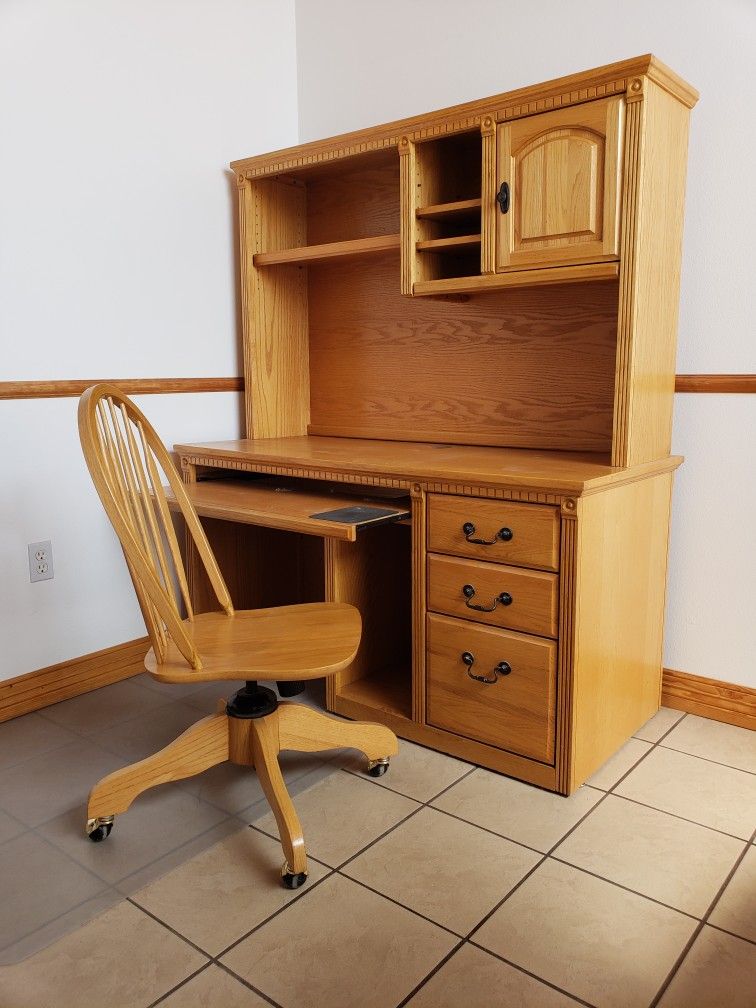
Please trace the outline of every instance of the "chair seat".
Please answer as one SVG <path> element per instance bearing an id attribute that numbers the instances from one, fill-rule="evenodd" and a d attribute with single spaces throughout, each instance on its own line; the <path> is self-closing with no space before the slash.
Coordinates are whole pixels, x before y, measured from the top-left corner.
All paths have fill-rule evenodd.
<path id="1" fill-rule="evenodd" d="M 155 678 L 163 682 L 176 683 L 224 680 L 306 680 L 328 676 L 346 667 L 354 659 L 360 642 L 361 620 L 359 611 L 351 605 L 339 603 L 310 603 L 265 609 L 239 611 L 230 616 L 222 612 L 203 613 L 183 622 L 201 658 L 202 669 L 193 670 L 173 642 L 169 640 L 166 660 L 158 663 L 152 648 L 145 656 L 145 668 Z"/>

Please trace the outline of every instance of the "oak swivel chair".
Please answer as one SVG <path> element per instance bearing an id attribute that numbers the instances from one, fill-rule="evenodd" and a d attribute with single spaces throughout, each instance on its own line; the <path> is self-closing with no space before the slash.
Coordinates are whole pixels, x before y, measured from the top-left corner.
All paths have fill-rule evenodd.
<path id="1" fill-rule="evenodd" d="M 278 752 L 287 749 L 310 752 L 349 746 L 365 753 L 368 772 L 376 777 L 385 772 L 398 747 L 395 735 L 383 725 L 343 722 L 302 705 L 279 701 L 274 691 L 256 684 L 258 679 L 278 681 L 281 694 L 291 695 L 293 684 L 333 674 L 351 664 L 362 636 L 359 610 L 347 604 L 322 602 L 236 612 L 201 524 L 170 457 L 143 413 L 113 384 L 98 384 L 88 389 L 81 398 L 78 413 L 79 431 L 85 459 L 99 496 L 121 542 L 152 645 L 145 659 L 145 668 L 157 681 L 174 683 L 246 679 L 246 685 L 228 702 L 220 701 L 216 713 L 201 720 L 156 754 L 106 776 L 89 793 L 86 832 L 93 841 L 105 840 L 111 831 L 115 815 L 127 810 L 139 793 L 160 784 L 189 777 L 227 760 L 254 768 L 275 816 L 285 856 L 281 873 L 284 886 L 293 889 L 304 883 L 307 875 L 306 851 L 301 827 L 278 763 Z M 187 531 L 214 591 L 220 611 L 195 614 L 162 479 L 166 479 L 186 523 Z"/>

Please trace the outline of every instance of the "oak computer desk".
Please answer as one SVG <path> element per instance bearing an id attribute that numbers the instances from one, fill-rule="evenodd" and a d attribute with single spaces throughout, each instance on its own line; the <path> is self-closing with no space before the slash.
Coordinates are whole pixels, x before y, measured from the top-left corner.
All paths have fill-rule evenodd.
<path id="1" fill-rule="evenodd" d="M 233 162 L 238 198 L 247 441 L 177 446 L 181 465 L 237 605 L 243 608 L 324 599 L 354 602 L 363 614 L 364 640 L 353 666 L 328 681 L 327 706 L 346 716 L 383 721 L 401 735 L 566 795 L 582 783 L 659 707 L 668 533 L 673 472 L 682 460 L 670 453 L 688 122 L 697 92 L 655 57 L 646 55 L 408 119 Z M 408 511 L 408 518 L 364 528 L 327 523 L 311 516 L 362 498 Z M 210 599 L 196 568 L 191 575 L 197 611 Z"/>

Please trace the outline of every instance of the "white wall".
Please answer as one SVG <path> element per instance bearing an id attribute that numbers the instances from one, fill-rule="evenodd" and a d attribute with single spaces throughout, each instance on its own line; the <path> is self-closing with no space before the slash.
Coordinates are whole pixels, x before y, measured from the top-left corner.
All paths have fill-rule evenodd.
<path id="1" fill-rule="evenodd" d="M 130 377 L 232 376 L 240 373 L 233 236 L 234 204 L 227 166 L 230 159 L 297 143 L 294 0 L 1 0 L 0 17 L 0 380 Z M 0 402 L 0 680 L 141 635 L 144 631 L 123 560 L 83 465 L 76 430 L 76 400 Z M 167 443 L 238 436 L 240 417 L 238 394 L 147 396 L 140 402 Z M 55 580 L 29 584 L 26 543 L 52 538 Z"/>
<path id="2" fill-rule="evenodd" d="M 598 0 L 535 0 L 527 4 L 502 0 L 296 0 L 300 142 L 412 115 L 652 51 L 700 90 L 701 99 L 692 116 L 678 360 L 678 373 L 756 372 L 753 308 L 753 275 L 756 258 L 756 134 L 751 127 L 756 109 L 756 7 L 751 0 L 721 0 L 716 6 L 696 0 L 640 0 L 625 6 Z M 677 395 L 672 449 L 688 458 L 676 482 L 671 545 L 665 665 L 688 672 L 756 687 L 753 626 L 756 599 L 755 468 L 756 396 Z"/>
<path id="3" fill-rule="evenodd" d="M 289 0 L 0 0 L 0 380 L 99 377 L 218 376 L 240 374 L 234 281 L 233 199 L 225 168 L 230 159 L 297 143 L 296 71 L 299 83 L 299 140 L 308 140 L 440 107 L 653 50 L 703 92 L 693 111 L 678 372 L 756 372 L 751 306 L 756 234 L 756 142 L 750 124 L 756 104 L 756 7 L 748 0 L 721 0 L 713 20 L 709 3 L 639 1 L 625 8 L 597 0 L 539 0 L 528 5 L 482 0 L 298 0 Z M 81 461 L 75 425 L 75 400 L 0 402 L 0 680 L 131 638 L 144 632 L 124 565 Z M 665 664 L 693 673 L 756 686 L 752 618 L 756 593 L 753 433 L 756 429 L 756 397 L 688 395 L 676 399 L 674 449 L 688 458 L 676 481 Z M 167 443 L 235 436 L 239 429 L 239 397 L 232 394 L 152 396 L 141 401 Z M 25 543 L 51 537 L 57 573 L 53 581 L 29 585 Z"/>

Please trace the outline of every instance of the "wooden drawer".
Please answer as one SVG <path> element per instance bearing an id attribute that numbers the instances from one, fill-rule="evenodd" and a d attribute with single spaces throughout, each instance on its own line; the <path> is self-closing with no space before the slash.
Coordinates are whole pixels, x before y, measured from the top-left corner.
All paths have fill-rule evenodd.
<path id="1" fill-rule="evenodd" d="M 428 642 L 427 685 L 427 720 L 430 725 L 547 763 L 554 762 L 555 710 L 556 642 L 508 631 L 486 627 L 430 613 L 427 618 Z M 512 671 L 504 676 L 493 671 L 502 662 L 507 662 Z M 469 672 L 496 680 L 489 684 L 471 679 Z M 461 657 L 464 653 L 475 658 L 470 668 Z"/>
<path id="2" fill-rule="evenodd" d="M 439 555 L 428 554 L 428 609 L 469 620 L 555 638 L 558 632 L 558 576 L 550 573 Z"/>
<path id="3" fill-rule="evenodd" d="M 428 547 L 431 551 L 521 566 L 557 571 L 559 560 L 559 515 L 556 508 L 545 505 L 533 505 L 466 497 L 431 494 L 429 498 Z M 482 539 L 485 544 L 473 543 L 470 539 Z"/>

